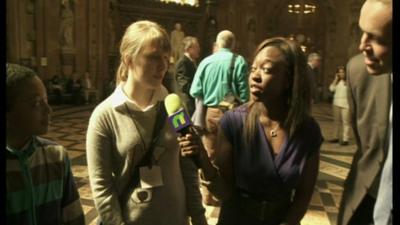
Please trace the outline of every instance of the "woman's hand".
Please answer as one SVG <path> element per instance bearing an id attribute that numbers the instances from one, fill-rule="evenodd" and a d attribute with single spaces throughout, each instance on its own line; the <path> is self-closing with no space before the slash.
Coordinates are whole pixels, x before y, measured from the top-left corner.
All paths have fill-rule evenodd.
<path id="1" fill-rule="evenodd" d="M 211 163 L 207 153 L 203 145 L 199 135 L 190 133 L 189 133 L 184 136 L 179 137 L 177 138 L 180 148 L 180 152 L 183 157 L 191 157 L 194 161 L 197 167 L 202 169 L 211 167 Z"/>
<path id="2" fill-rule="evenodd" d="M 205 151 L 201 141 L 199 137 L 190 133 L 189 133 L 184 136 L 182 136 L 177 138 L 181 151 L 181 155 L 185 157 L 194 157 L 199 158 L 203 152 L 204 151 Z"/>
<path id="3" fill-rule="evenodd" d="M 338 73 L 336 74 L 335 75 L 335 81 L 336 85 L 340 80 L 340 77 Z"/>

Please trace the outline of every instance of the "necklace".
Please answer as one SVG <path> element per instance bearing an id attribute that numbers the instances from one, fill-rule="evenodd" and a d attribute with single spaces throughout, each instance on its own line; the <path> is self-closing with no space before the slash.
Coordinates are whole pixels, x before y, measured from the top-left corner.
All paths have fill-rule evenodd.
<path id="1" fill-rule="evenodd" d="M 273 137 L 277 137 L 277 131 L 279 127 L 279 123 L 278 123 L 275 128 L 270 130 L 270 136 Z"/>

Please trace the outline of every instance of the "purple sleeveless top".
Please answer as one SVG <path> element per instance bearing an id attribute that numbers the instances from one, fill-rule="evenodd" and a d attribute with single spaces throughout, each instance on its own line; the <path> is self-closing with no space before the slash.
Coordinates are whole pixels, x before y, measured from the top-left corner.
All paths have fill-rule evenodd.
<path id="1" fill-rule="evenodd" d="M 285 140 L 281 147 L 280 153 L 274 158 L 272 155 L 271 146 L 265 135 L 264 130 L 258 121 L 258 133 L 255 139 L 252 149 L 246 148 L 243 136 L 244 124 L 247 113 L 247 106 L 243 105 L 233 110 L 226 112 L 221 119 L 220 124 L 225 135 L 233 148 L 233 157 L 234 177 L 236 188 L 241 191 L 259 199 L 268 200 L 278 200 L 287 198 L 296 187 L 302 174 L 305 163 L 309 156 L 319 150 L 323 139 L 320 128 L 316 121 L 312 118 L 306 121 L 302 127 L 290 138 Z"/>

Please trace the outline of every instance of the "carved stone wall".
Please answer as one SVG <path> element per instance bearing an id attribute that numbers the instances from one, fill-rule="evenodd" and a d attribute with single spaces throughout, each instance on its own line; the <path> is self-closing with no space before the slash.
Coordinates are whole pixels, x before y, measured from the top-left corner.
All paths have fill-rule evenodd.
<path id="1" fill-rule="evenodd" d="M 36 59 L 36 34 L 35 23 L 36 21 L 35 6 L 32 0 L 27 0 L 23 1 L 13 1 L 7 2 L 7 47 L 7 60 L 25 65 L 33 68 L 37 66 Z M 18 24 L 13 20 L 18 17 Z"/>
<path id="2" fill-rule="evenodd" d="M 55 74 L 70 73 L 75 72 L 79 74 L 89 71 L 94 81 L 98 87 L 102 87 L 104 82 L 113 77 L 119 60 L 118 45 L 127 26 L 133 22 L 143 19 L 148 19 L 160 23 L 170 33 L 173 29 L 176 22 L 181 23 L 184 34 L 198 37 L 200 41 L 202 57 L 209 55 L 217 33 L 224 29 L 228 29 L 235 33 L 237 40 L 236 51 L 251 61 L 252 53 L 255 47 L 266 38 L 274 36 L 286 36 L 292 32 L 296 32 L 297 20 L 288 15 L 287 10 L 288 0 L 210 0 L 200 1 L 200 7 L 192 7 L 162 3 L 155 0 L 85 0 L 7 0 L 7 48 L 7 61 L 24 64 L 35 69 L 44 80 L 49 79 Z M 326 96 L 327 89 L 337 65 L 345 65 L 350 57 L 358 52 L 358 44 L 361 33 L 358 27 L 359 11 L 364 0 L 328 0 L 324 1 L 315 1 L 318 5 L 318 13 L 313 19 L 303 21 L 303 31 L 311 37 L 311 47 L 322 54 L 323 58 L 322 79 Z M 64 22 L 73 28 L 64 37 L 62 32 L 65 27 Z M 67 4 L 71 13 L 65 12 Z"/>
<path id="3" fill-rule="evenodd" d="M 260 0 L 219 0 L 217 17 L 218 25 L 218 32 L 224 29 L 229 29 L 236 34 L 238 42 L 237 51 L 251 61 L 251 56 L 253 46 L 251 42 L 255 40 L 256 45 L 266 38 L 274 36 L 288 36 L 288 34 L 298 32 L 298 28 L 311 39 L 309 44 L 308 52 L 314 51 L 319 52 L 323 56 L 322 75 L 320 78 L 323 85 L 324 94 L 323 97 L 327 98 L 329 94 L 328 88 L 335 70 L 338 65 L 345 65 L 350 57 L 358 52 L 358 46 L 360 34 L 358 26 L 358 21 L 359 13 L 363 0 L 351 0 L 353 1 L 340 0 L 314 1 L 317 5 L 317 10 L 314 16 L 303 17 L 302 25 L 296 16 L 287 14 L 287 5 L 291 0 L 272 0 L 268 1 Z M 254 17 L 254 23 L 251 21 Z"/>
<path id="4" fill-rule="evenodd" d="M 108 74 L 108 58 L 107 54 L 108 44 L 107 34 L 109 29 L 107 21 L 108 9 L 108 4 L 109 0 L 102 1 L 94 0 L 80 1 L 76 0 L 7 0 L 7 61 L 15 63 L 20 63 L 25 65 L 34 69 L 45 82 L 56 74 L 63 74 L 68 76 L 73 73 L 84 74 L 84 72 L 89 71 L 94 82 L 101 92 L 103 80 Z"/>
<path id="5" fill-rule="evenodd" d="M 189 35 L 197 37 L 201 36 L 201 20 L 204 9 L 202 6 L 197 8 L 172 4 L 167 4 L 159 2 L 142 0 L 134 1 L 128 1 L 121 1 L 117 4 L 120 24 L 117 29 L 117 40 L 120 40 L 126 28 L 132 23 L 139 20 L 151 20 L 158 23 L 164 27 L 167 31 L 169 35 L 174 28 L 175 23 L 179 22 L 182 26 L 182 30 L 184 31 L 185 35 Z"/>

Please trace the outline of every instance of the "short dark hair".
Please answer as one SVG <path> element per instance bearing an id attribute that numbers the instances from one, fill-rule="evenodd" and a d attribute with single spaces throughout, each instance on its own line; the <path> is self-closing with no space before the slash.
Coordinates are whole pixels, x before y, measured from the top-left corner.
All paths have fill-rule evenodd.
<path id="1" fill-rule="evenodd" d="M 32 69 L 16 64 L 6 63 L 6 76 L 7 74 L 6 85 L 7 85 L 6 90 L 7 99 L 6 108 L 7 112 L 9 110 L 14 99 L 15 99 L 17 87 L 22 81 L 32 78 L 37 77 L 37 75 Z"/>

